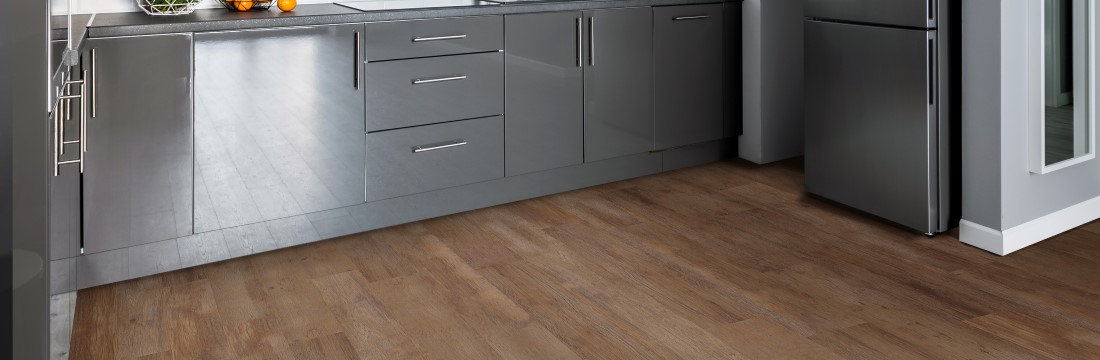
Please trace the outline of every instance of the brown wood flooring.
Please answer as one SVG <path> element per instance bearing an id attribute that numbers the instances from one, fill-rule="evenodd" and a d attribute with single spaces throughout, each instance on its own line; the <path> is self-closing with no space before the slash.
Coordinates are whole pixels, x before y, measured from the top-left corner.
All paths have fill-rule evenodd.
<path id="1" fill-rule="evenodd" d="M 71 354 L 72 359 L 645 359 L 1100 359 L 1100 221 L 1002 258 L 962 244 L 951 234 L 930 238 L 803 194 L 798 161 L 762 166 L 736 161 L 707 165 L 394 227 L 79 291 Z"/>

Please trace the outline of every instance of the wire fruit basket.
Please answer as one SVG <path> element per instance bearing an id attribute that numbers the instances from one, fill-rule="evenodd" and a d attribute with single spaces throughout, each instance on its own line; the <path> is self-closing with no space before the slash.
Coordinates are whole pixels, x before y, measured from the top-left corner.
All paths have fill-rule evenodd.
<path id="1" fill-rule="evenodd" d="M 183 15 L 193 13 L 201 0 L 135 0 L 138 6 L 147 14 L 156 16 L 175 15 Z"/>
<path id="2" fill-rule="evenodd" d="M 266 10 L 278 2 L 274 0 L 218 0 L 223 6 L 232 11 Z"/>

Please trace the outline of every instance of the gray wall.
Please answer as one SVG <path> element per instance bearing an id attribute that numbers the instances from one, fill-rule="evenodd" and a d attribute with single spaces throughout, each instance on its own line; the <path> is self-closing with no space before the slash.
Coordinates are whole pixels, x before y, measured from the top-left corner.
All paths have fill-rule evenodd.
<path id="1" fill-rule="evenodd" d="M 804 123 L 803 90 L 803 9 L 802 0 L 744 0 L 742 9 L 743 93 L 743 134 L 739 139 L 739 156 L 744 159 L 761 164 L 803 155 Z"/>
<path id="2" fill-rule="evenodd" d="M 1000 136 L 1001 132 L 1000 93 L 1001 80 L 1000 53 L 1000 0 L 969 0 L 963 2 L 962 65 L 962 156 L 962 215 L 963 219 L 994 229 L 1001 229 Z"/>
<path id="3" fill-rule="evenodd" d="M 11 192 L 11 233 L 11 247 L 2 251 L 12 255 L 12 274 L 5 274 L 11 281 L 11 322 L 3 325 L 12 329 L 12 359 L 44 359 L 48 353 L 48 303 L 47 229 L 46 192 L 48 168 L 48 145 L 46 92 L 47 82 L 47 1 L 5 1 L 2 13 L 11 17 L 0 20 L 0 35 L 6 39 L 2 53 L 7 62 L 0 70 L 5 72 L 5 78 L 0 84 L 4 88 L 0 96 L 11 101 L 10 106 L 5 108 L 3 122 L 12 129 L 4 132 L 4 147 L 10 146 Z"/>
<path id="4" fill-rule="evenodd" d="M 1039 116 L 1038 100 L 1041 77 L 1038 58 L 1043 54 L 1032 37 L 1039 36 L 1037 23 L 1028 31 L 1028 16 L 1034 16 L 1033 0 L 968 0 L 964 2 L 963 169 L 963 219 L 996 230 L 1006 230 L 1096 197 L 1100 196 L 1100 160 L 1094 160 L 1043 175 L 1030 173 L 1028 166 L 1028 123 Z M 1096 41 L 1100 36 L 1094 36 L 1094 46 L 1100 43 Z M 1100 139 L 1100 129 L 1093 130 Z"/>
<path id="5" fill-rule="evenodd" d="M 1003 74 L 1002 103 L 1001 148 L 1003 200 L 1002 204 L 1003 228 L 1008 229 L 1084 201 L 1100 196 L 1100 160 L 1094 160 L 1065 169 L 1043 175 L 1033 174 L 1028 170 L 1028 123 L 1041 115 L 1038 105 L 1042 69 L 1037 65 L 1043 53 L 1038 46 L 1038 23 L 1034 23 L 1035 29 L 1029 33 L 1024 31 L 1022 26 L 1002 26 L 1002 34 L 1008 35 L 1002 41 Z M 1038 4 L 1030 0 L 1007 0 L 1002 3 L 1002 24 L 1022 24 L 1038 10 Z M 1033 36 L 1033 41 L 1018 41 L 1025 36 Z M 1099 104 L 1097 94 L 1093 93 L 1094 104 Z M 1100 44 L 1094 34 L 1093 46 Z M 1097 129 L 1090 129 L 1098 134 Z"/>

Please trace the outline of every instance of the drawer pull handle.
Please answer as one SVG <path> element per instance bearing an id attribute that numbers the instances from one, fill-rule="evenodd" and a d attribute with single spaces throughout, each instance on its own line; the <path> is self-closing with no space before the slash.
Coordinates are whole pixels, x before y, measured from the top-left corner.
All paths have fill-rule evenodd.
<path id="1" fill-rule="evenodd" d="M 416 37 L 412 38 L 412 42 L 423 42 L 430 41 L 449 40 L 462 39 L 468 36 L 465 34 L 459 34 L 455 35 L 436 36 L 428 37 Z"/>
<path id="2" fill-rule="evenodd" d="M 675 17 L 671 20 L 677 21 L 688 20 L 695 20 L 706 19 L 710 17 L 707 15 L 696 15 L 694 16 L 687 16 Z"/>
<path id="3" fill-rule="evenodd" d="M 467 144 L 467 142 L 461 139 L 454 140 L 442 142 L 423 145 L 413 147 L 413 153 L 418 153 L 448 148 L 453 147 L 462 146 Z"/>
<path id="4" fill-rule="evenodd" d="M 412 84 L 416 85 L 417 84 L 423 84 L 440 82 L 449 81 L 462 80 L 468 77 L 465 75 L 455 75 L 451 76 L 448 76 L 432 78 L 421 78 L 412 80 Z"/>

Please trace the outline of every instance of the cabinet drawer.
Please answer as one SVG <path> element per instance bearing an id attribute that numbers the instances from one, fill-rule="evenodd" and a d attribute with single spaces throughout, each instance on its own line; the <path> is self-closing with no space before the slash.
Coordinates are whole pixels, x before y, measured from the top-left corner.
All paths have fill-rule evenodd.
<path id="1" fill-rule="evenodd" d="M 500 178 L 504 175 L 503 117 L 499 116 L 490 117 L 372 133 L 367 134 L 367 201 L 373 201 Z"/>
<path id="2" fill-rule="evenodd" d="M 367 61 L 376 61 L 502 50 L 503 46 L 503 16 L 480 16 L 470 17 L 401 21 L 373 23 L 366 24 L 364 39 Z"/>
<path id="3" fill-rule="evenodd" d="M 503 114 L 503 54 L 499 52 L 394 61 L 368 64 L 366 68 L 367 128 L 368 132 Z"/>

